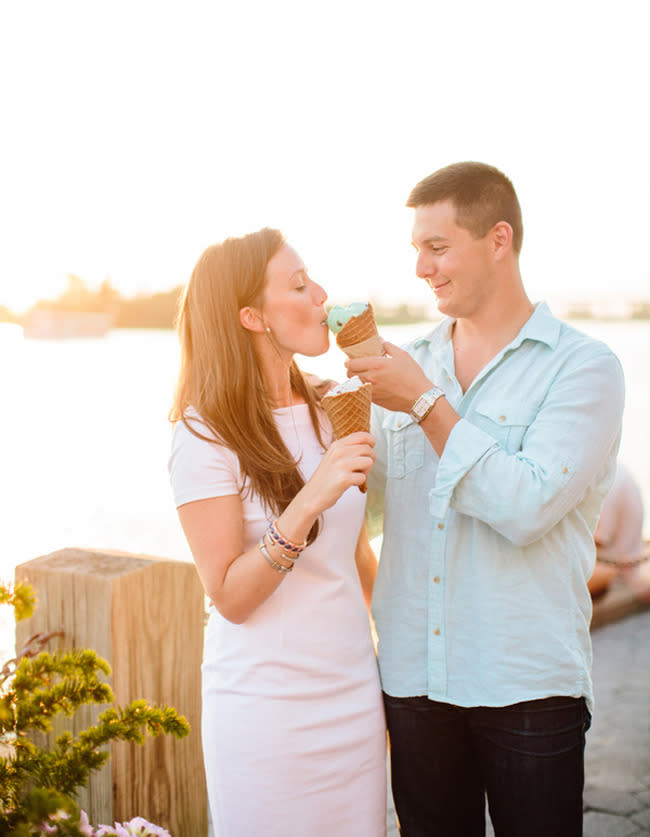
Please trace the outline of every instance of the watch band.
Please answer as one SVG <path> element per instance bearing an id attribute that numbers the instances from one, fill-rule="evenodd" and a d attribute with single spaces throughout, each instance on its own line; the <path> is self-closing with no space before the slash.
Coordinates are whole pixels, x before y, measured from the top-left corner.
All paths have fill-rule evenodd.
<path id="1" fill-rule="evenodd" d="M 420 423 L 429 413 L 439 398 L 445 395 L 444 391 L 439 386 L 434 386 L 418 397 L 410 409 L 409 413 L 416 423 Z"/>

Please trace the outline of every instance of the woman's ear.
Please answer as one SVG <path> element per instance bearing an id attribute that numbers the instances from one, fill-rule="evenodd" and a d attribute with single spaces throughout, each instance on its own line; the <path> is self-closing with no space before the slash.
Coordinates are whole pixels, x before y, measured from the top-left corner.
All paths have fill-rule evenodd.
<path id="1" fill-rule="evenodd" d="M 240 309 L 239 314 L 240 322 L 243 328 L 250 331 L 258 333 L 264 332 L 265 328 L 262 316 L 257 310 L 249 306 L 246 306 Z"/>

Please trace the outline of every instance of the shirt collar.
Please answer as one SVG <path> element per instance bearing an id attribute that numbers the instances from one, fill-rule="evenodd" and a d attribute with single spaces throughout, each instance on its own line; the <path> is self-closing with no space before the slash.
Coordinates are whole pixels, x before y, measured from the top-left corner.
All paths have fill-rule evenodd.
<path id="1" fill-rule="evenodd" d="M 518 334 L 508 347 L 512 349 L 517 348 L 525 339 L 544 343 L 552 349 L 556 347 L 559 339 L 562 324 L 551 312 L 546 301 L 535 304 L 535 309 Z M 426 344 L 432 349 L 439 347 L 451 340 L 452 328 L 456 319 L 446 318 L 428 333 L 414 341 L 413 346 L 415 350 Z"/>

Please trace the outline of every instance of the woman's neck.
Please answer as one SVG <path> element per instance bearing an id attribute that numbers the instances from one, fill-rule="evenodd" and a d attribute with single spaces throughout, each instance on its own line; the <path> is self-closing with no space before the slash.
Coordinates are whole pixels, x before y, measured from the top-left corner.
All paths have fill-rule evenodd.
<path id="1" fill-rule="evenodd" d="M 286 386 L 278 387 L 269 386 L 268 388 L 269 398 L 273 409 L 276 409 L 293 406 L 297 401 L 296 395 L 292 390 L 288 381 Z"/>
<path id="2" fill-rule="evenodd" d="M 276 354 L 268 354 L 261 359 L 263 376 L 270 403 L 273 409 L 289 407 L 302 402 L 301 398 L 292 390 L 290 374 L 292 359 L 281 358 Z"/>
<path id="3" fill-rule="evenodd" d="M 291 369 L 295 356 L 282 353 L 269 339 L 262 339 L 257 342 L 256 349 L 257 356 L 261 369 L 265 387 L 273 410 L 305 403 L 304 398 L 293 390 L 291 384 Z"/>

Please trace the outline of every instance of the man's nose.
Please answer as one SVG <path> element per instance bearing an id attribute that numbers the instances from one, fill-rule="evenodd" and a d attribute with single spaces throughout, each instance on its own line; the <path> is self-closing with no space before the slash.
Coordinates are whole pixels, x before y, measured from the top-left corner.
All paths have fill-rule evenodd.
<path id="1" fill-rule="evenodd" d="M 434 259 L 430 257 L 427 253 L 420 251 L 417 258 L 416 265 L 416 275 L 420 278 L 426 279 L 435 274 L 435 264 Z"/>

